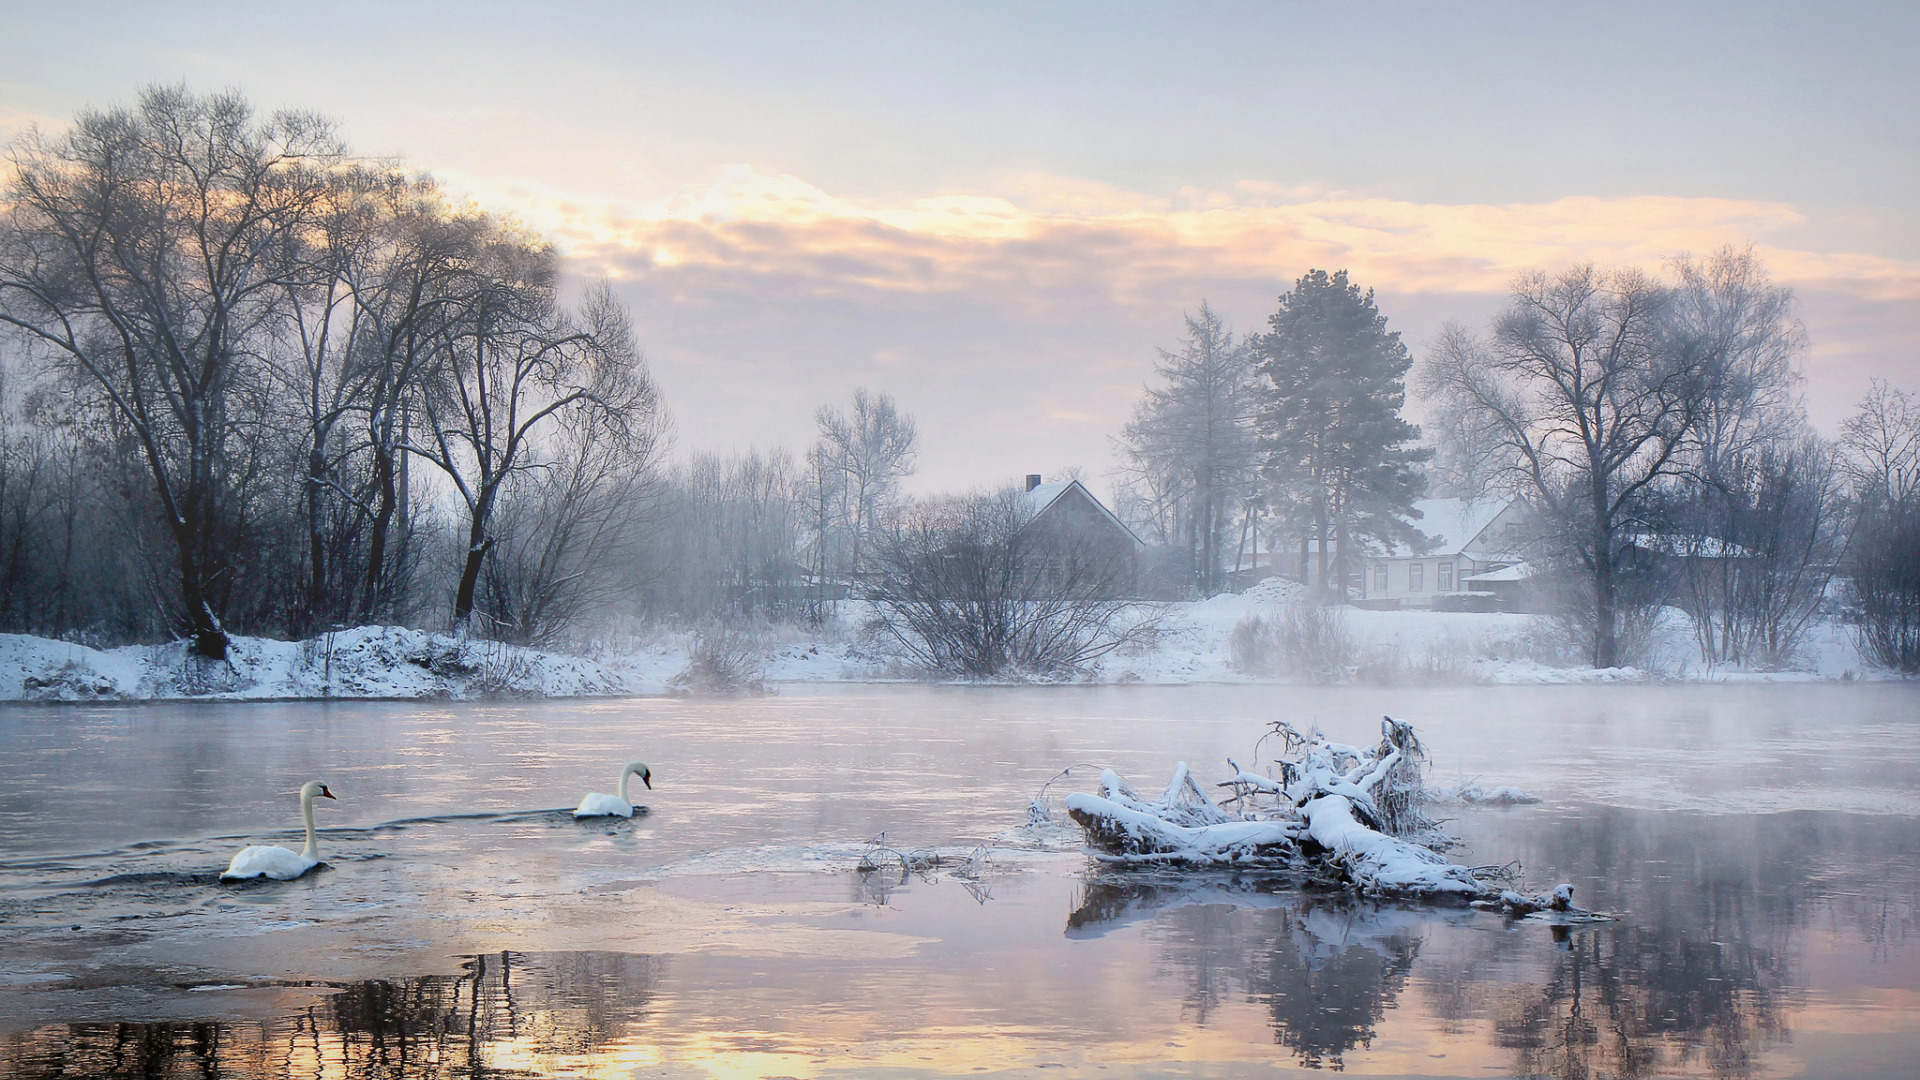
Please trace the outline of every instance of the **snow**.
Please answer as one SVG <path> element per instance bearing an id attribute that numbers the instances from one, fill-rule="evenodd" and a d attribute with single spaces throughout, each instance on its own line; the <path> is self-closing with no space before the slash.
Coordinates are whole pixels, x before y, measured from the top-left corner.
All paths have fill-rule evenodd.
<path id="1" fill-rule="evenodd" d="M 1302 807 L 1310 838 L 1330 851 L 1332 861 L 1346 869 L 1353 879 L 1372 883 L 1378 890 L 1393 895 L 1454 895 L 1471 898 L 1481 896 L 1486 890 L 1465 867 L 1453 864 L 1431 850 L 1368 828 L 1354 817 L 1354 803 L 1344 794 L 1327 794 Z"/>
<path id="2" fill-rule="evenodd" d="M 1508 806 L 1539 803 L 1543 800 L 1538 796 L 1517 787 L 1502 785 L 1487 788 L 1475 783 L 1468 782 L 1457 786 L 1430 788 L 1427 793 L 1429 801 L 1441 803 L 1456 803 L 1466 805 L 1485 805 Z"/>
<path id="3" fill-rule="evenodd" d="M 1493 583 L 1498 582 L 1519 582 L 1531 579 L 1535 573 L 1530 563 L 1524 561 L 1500 569 L 1472 575 L 1466 575 L 1461 578 L 1461 582 Z"/>
<path id="4" fill-rule="evenodd" d="M 1434 544 L 1425 554 L 1433 556 L 1447 556 L 1461 553 L 1483 534 L 1496 518 L 1512 504 L 1512 498 L 1482 498 L 1478 499 L 1417 499 L 1412 505 L 1419 514 L 1413 525 Z M 1389 553 L 1389 557 L 1411 557 L 1417 553 L 1403 545 L 1396 545 Z"/>
<path id="5" fill-rule="evenodd" d="M 294 642 L 235 636 L 227 664 L 191 658 L 184 642 L 101 649 L 45 638 L 0 634 L 0 699 L 67 702 L 202 699 L 563 697 L 671 693 L 696 643 L 691 632 L 657 632 L 650 638 L 596 646 L 593 659 L 399 627 L 368 626 Z M 1549 684 L 1666 681 L 1708 682 L 1838 680 L 1893 677 L 1862 659 L 1850 627 L 1829 621 L 1811 627 L 1791 669 L 1770 672 L 1700 664 L 1685 614 L 1670 608 L 1664 615 L 1648 667 L 1594 669 L 1569 656 L 1564 634 L 1539 615 L 1339 608 L 1347 662 L 1341 678 L 1354 681 Z M 1288 676 L 1237 670 L 1232 645 L 1235 630 L 1252 619 L 1275 620 L 1301 601 L 1298 583 L 1271 577 L 1244 591 L 1202 601 L 1137 607 L 1133 617 L 1161 620 L 1152 642 L 1118 649 L 1071 677 L 1077 682 L 1170 684 L 1288 681 Z M 862 604 L 846 603 L 837 621 L 818 629 L 787 627 L 749 632 L 761 679 L 770 684 L 903 681 L 916 677 L 862 630 L 870 615 Z"/>
<path id="6" fill-rule="evenodd" d="M 1165 793 L 1155 802 L 1142 801 L 1112 770 L 1102 771 L 1102 794 L 1079 792 L 1065 798 L 1067 813 L 1085 832 L 1088 853 L 1100 861 L 1123 864 L 1158 864 L 1182 868 L 1253 865 L 1310 874 L 1376 896 L 1468 900 L 1491 898 L 1493 887 L 1438 853 L 1453 842 L 1421 813 L 1403 814 L 1397 824 L 1380 810 L 1381 802 L 1418 800 L 1423 787 L 1419 769 L 1425 753 L 1410 725 L 1388 719 L 1382 721 L 1382 743 L 1366 750 L 1331 742 L 1317 732 L 1302 734 L 1282 723 L 1275 728 L 1301 756 L 1280 763 L 1288 780 L 1272 797 L 1242 799 L 1238 816 L 1228 814 L 1207 797 L 1184 762 L 1178 763 Z M 1238 777 L 1249 774 L 1230 761 Z"/>
<path id="7" fill-rule="evenodd" d="M 485 696 L 576 696 L 632 693 L 644 687 L 648 677 L 644 667 L 601 663 L 582 658 L 398 627 L 369 626 L 293 642 L 238 636 L 231 639 L 228 661 L 212 662 L 190 655 L 185 642 L 98 650 L 75 644 L 19 635 L 0 635 L 0 700 L 113 701 L 193 698 L 215 700 L 337 698 L 469 698 Z"/>
<path id="8" fill-rule="evenodd" d="M 1065 797 L 1067 811 L 1105 822 L 1125 833 L 1124 839 L 1115 836 L 1112 846 L 1128 848 L 1125 852 L 1101 850 L 1092 853 L 1103 861 L 1132 863 L 1175 862 L 1187 865 L 1245 864 L 1268 859 L 1267 850 L 1280 845 L 1290 850 L 1298 832 L 1285 822 L 1226 820 L 1196 827 L 1176 824 L 1150 812 L 1090 793 L 1076 792 Z"/>

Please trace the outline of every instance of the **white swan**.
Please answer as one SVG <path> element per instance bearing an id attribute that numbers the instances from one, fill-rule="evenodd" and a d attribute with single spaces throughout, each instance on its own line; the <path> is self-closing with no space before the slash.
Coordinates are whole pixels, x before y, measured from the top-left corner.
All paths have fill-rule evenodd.
<path id="1" fill-rule="evenodd" d="M 305 783 L 300 792 L 300 803 L 306 831 L 306 842 L 303 851 L 298 853 L 283 847 L 268 845 L 249 846 L 234 856 L 220 880 L 227 881 L 264 877 L 279 880 L 292 880 L 309 872 L 319 865 L 313 805 L 315 797 L 335 799 L 324 783 L 316 780 Z"/>
<path id="2" fill-rule="evenodd" d="M 634 761 L 625 765 L 619 779 L 617 796 L 594 792 L 585 796 L 572 814 L 576 818 L 614 816 L 631 818 L 635 809 L 628 796 L 628 777 L 637 774 L 650 791 L 650 770 L 644 762 Z"/>

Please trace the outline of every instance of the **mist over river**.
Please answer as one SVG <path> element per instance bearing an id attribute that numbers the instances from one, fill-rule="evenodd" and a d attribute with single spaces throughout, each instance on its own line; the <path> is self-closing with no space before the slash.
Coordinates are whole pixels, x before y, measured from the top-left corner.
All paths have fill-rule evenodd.
<path id="1" fill-rule="evenodd" d="M 1911 1076 L 1920 1051 L 1920 685 L 1809 685 L 1396 688 L 1250 686 L 789 686 L 771 698 L 0 707 L 0 1073 L 8 1076 L 599 1077 L 1257 1076 L 1331 1069 L 1386 1076 Z M 1382 713 L 1416 722 L 1440 784 L 1515 785 L 1542 797 L 1534 806 L 1440 807 L 1467 863 L 1521 862 L 1531 885 L 1575 884 L 1577 901 L 1619 921 L 1561 930 L 1455 907 L 1370 903 L 1245 875 L 1118 872 L 1096 868 L 1067 829 L 1023 829 L 1030 799 L 1063 767 L 1093 762 L 1155 792 L 1181 759 L 1210 785 L 1278 718 L 1355 743 L 1374 741 Z M 217 873 L 247 843 L 301 844 L 295 791 L 317 776 L 339 797 L 318 807 L 322 870 L 296 881 L 221 885 Z M 636 757 L 652 766 L 648 812 L 629 820 L 575 821 L 566 811 Z M 857 869 L 869 839 L 942 857 L 931 870 Z M 1049 793 L 1093 789 L 1098 774 L 1078 769 Z"/>

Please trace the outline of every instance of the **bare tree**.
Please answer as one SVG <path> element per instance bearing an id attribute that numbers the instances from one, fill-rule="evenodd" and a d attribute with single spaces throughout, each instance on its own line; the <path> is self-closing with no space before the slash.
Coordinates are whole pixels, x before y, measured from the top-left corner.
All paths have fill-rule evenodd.
<path id="1" fill-rule="evenodd" d="M 816 414 L 817 424 L 832 467 L 842 475 L 839 493 L 842 499 L 840 518 L 848 534 L 847 573 L 857 575 L 862 569 L 862 544 L 886 516 L 898 494 L 899 483 L 914 472 L 917 454 L 917 432 L 913 416 L 900 412 L 891 396 L 856 389 L 850 414 L 823 405 Z"/>
<path id="2" fill-rule="evenodd" d="M 1698 369 L 1689 467 L 1698 480 L 1713 485 L 1732 472 L 1730 461 L 1748 459 L 1759 449 L 1797 441 L 1805 420 L 1798 393 L 1802 380 L 1798 367 L 1807 347 L 1806 333 L 1797 316 L 1792 290 L 1774 285 L 1751 249 L 1724 247 L 1701 261 L 1683 255 L 1675 260 L 1671 312 L 1679 346 L 1691 351 Z"/>
<path id="3" fill-rule="evenodd" d="M 630 340 L 624 314 L 603 285 L 588 299 L 582 323 L 560 308 L 555 297 L 556 260 L 550 247 L 500 226 L 485 238 L 458 315 L 448 326 L 448 347 L 438 355 L 430 386 L 420 399 L 425 428 L 404 449 L 438 467 L 450 481 L 464 511 L 466 542 L 452 612 L 455 624 L 465 624 L 472 613 L 484 561 L 494 541 L 490 528 L 504 490 L 520 474 L 546 467 L 538 454 L 539 436 L 549 427 L 582 422 L 595 411 L 625 412 L 650 399 L 651 389 L 634 375 L 632 352 L 608 344 Z"/>
<path id="4" fill-rule="evenodd" d="M 1421 375 L 1422 386 L 1450 408 L 1472 413 L 1474 427 L 1493 433 L 1499 465 L 1535 503 L 1555 546 L 1579 574 L 1579 602 L 1571 612 L 1586 633 L 1590 663 L 1599 668 L 1621 664 L 1626 549 L 1652 485 L 1681 471 L 1683 451 L 1698 421 L 1702 360 L 1672 334 L 1670 292 L 1641 272 L 1580 266 L 1552 275 L 1531 272 L 1516 280 L 1508 307 L 1485 340 L 1454 326 L 1440 339 Z"/>
<path id="5" fill-rule="evenodd" d="M 631 335 L 627 316 L 603 284 L 588 294 L 584 320 L 592 335 L 597 364 L 607 368 L 595 378 L 592 406 L 569 410 L 528 455 L 536 467 L 513 472 L 499 501 L 486 576 L 488 622 L 503 639 L 525 644 L 551 643 L 594 610 L 605 608 L 630 590 L 633 577 L 619 569 L 634 558 L 638 519 L 654 505 L 667 430 L 656 390 Z"/>
<path id="6" fill-rule="evenodd" d="M 806 455 L 802 497 L 807 535 L 804 543 L 811 586 L 809 617 L 816 623 L 825 619 L 837 592 L 830 597 L 829 573 L 834 563 L 834 545 L 840 508 L 845 505 L 846 475 L 836 465 L 835 448 L 823 439 L 810 447 Z"/>
<path id="7" fill-rule="evenodd" d="M 1681 456 L 1682 474 L 1664 500 L 1672 507 L 1658 524 L 1676 558 L 1680 604 L 1689 614 L 1703 660 L 1778 666 L 1784 663 L 1817 610 L 1847 537 L 1833 453 L 1808 429 L 1799 397 L 1799 361 L 1807 346 L 1791 290 L 1774 285 L 1750 249 L 1724 248 L 1703 260 L 1676 258 L 1672 310 L 1675 347 L 1689 351 L 1698 364 L 1693 430 Z"/>
<path id="8" fill-rule="evenodd" d="M 1899 504 L 1920 494 L 1920 402 L 1906 392 L 1876 378 L 1858 405 L 1856 413 L 1842 424 L 1842 439 L 1849 453 L 1846 467 L 1857 488 L 1858 497 L 1865 503 Z"/>
<path id="9" fill-rule="evenodd" d="M 1185 339 L 1176 351 L 1161 349 L 1155 371 L 1162 385 L 1149 387 L 1117 442 L 1123 458 L 1121 469 L 1127 491 L 1122 501 L 1161 543 L 1182 550 L 1191 587 L 1205 597 L 1226 589 L 1222 542 L 1256 481 L 1257 450 L 1252 423 L 1256 410 L 1254 352 L 1249 342 L 1236 341 L 1231 331 L 1203 300 L 1198 315 L 1185 316 Z"/>
<path id="10" fill-rule="evenodd" d="M 1920 406 L 1910 394 L 1876 379 L 1856 412 L 1843 426 L 1843 443 L 1847 452 L 1846 468 L 1854 483 L 1856 536 L 1848 567 L 1863 652 L 1877 664 L 1908 674 L 1920 673 Z"/>
<path id="11" fill-rule="evenodd" d="M 1018 491 L 919 503 L 875 546 L 875 574 L 865 590 L 881 626 L 909 657 L 932 670 L 982 678 L 1012 672 L 1043 674 L 1071 671 L 1152 628 L 1150 622 L 1124 623 L 1133 569 L 1090 533 L 1067 524 L 1035 523 L 1029 502 Z"/>
<path id="12" fill-rule="evenodd" d="M 1775 669 L 1787 663 L 1822 606 L 1849 542 L 1852 524 L 1836 452 L 1809 430 L 1797 442 L 1779 441 L 1721 460 L 1716 482 L 1678 484 L 1662 494 L 1668 510 L 1659 516 L 1672 543 L 1659 545 L 1678 562 L 1679 604 L 1688 613 L 1702 658 L 1709 663 L 1739 663 Z"/>
<path id="13" fill-rule="evenodd" d="M 238 419 L 230 411 L 235 384 L 257 376 L 253 344 L 260 325 L 271 317 L 289 268 L 272 258 L 309 219 L 328 187 L 323 174 L 343 156 L 329 125 L 308 114 L 287 112 L 261 122 L 235 93 L 198 97 L 179 87 L 144 90 L 137 108 L 82 113 L 68 134 L 55 138 L 34 131 L 15 146 L 0 248 L 0 320 L 24 332 L 48 358 L 69 366 L 93 384 L 134 440 L 173 538 L 177 568 L 175 603 L 200 656 L 223 659 L 228 639 L 213 593 L 229 554 L 222 546 L 226 454 Z"/>

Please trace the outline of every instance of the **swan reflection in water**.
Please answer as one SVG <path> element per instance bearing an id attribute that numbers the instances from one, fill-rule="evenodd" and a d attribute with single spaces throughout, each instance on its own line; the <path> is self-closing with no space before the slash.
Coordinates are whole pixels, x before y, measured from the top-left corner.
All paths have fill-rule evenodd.
<path id="1" fill-rule="evenodd" d="M 1764 947 L 1625 922 L 1581 929 L 1502 924 L 1470 910 L 1366 901 L 1337 893 L 1301 891 L 1291 883 L 1253 876 L 1220 875 L 1195 882 L 1105 872 L 1091 877 L 1066 927 L 1069 937 L 1098 937 L 1121 925 L 1139 923 L 1182 988 L 1183 1007 L 1197 1024 L 1231 1001 L 1254 1002 L 1266 1011 L 1275 1039 L 1304 1066 L 1342 1069 L 1353 1052 L 1371 1047 L 1384 1018 L 1416 986 L 1422 1007 L 1444 1026 L 1491 1023 L 1494 1045 L 1510 1053 L 1517 1074 L 1566 1078 L 1660 1074 L 1746 1076 L 1757 1070 L 1765 1046 L 1787 1039 L 1785 1017 L 1793 1003 L 1784 957 Z"/>

